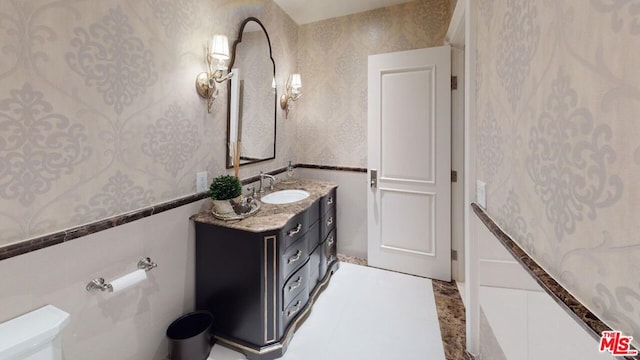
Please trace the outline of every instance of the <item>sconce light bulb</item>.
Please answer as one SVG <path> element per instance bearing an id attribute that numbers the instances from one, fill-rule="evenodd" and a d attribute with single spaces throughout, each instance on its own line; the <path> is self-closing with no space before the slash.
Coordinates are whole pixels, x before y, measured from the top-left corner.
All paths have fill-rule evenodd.
<path id="1" fill-rule="evenodd" d="M 218 61 L 214 69 L 214 70 L 219 71 L 223 71 L 227 70 L 226 61 L 221 59 L 218 59 Z"/>

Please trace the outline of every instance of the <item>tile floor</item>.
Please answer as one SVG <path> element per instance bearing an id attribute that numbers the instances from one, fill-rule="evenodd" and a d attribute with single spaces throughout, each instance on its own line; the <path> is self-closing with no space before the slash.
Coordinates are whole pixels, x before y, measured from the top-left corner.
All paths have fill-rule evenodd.
<path id="1" fill-rule="evenodd" d="M 329 286 L 319 297 L 310 314 L 300 329 L 295 333 L 283 360 L 386 360 L 390 359 L 417 360 L 445 360 L 445 356 L 431 280 L 358 265 L 342 262 L 340 268 L 333 277 Z M 209 360 L 245 360 L 243 355 L 216 344 L 212 349 Z"/>
<path id="2" fill-rule="evenodd" d="M 447 360 L 458 360 L 469 359 L 466 349 L 466 341 L 465 310 L 455 282 L 445 282 L 436 280 L 432 280 L 435 300 L 439 318 L 439 322 L 445 354 Z"/>

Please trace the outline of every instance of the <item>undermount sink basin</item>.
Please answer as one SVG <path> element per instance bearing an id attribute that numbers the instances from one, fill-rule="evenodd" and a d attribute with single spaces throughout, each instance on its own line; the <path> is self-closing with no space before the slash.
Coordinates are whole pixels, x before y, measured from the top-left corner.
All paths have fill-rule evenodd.
<path id="1" fill-rule="evenodd" d="M 269 204 L 286 204 L 296 202 L 305 199 L 310 196 L 309 192 L 302 190 L 283 190 L 271 193 L 264 196 L 260 200 L 261 202 Z"/>

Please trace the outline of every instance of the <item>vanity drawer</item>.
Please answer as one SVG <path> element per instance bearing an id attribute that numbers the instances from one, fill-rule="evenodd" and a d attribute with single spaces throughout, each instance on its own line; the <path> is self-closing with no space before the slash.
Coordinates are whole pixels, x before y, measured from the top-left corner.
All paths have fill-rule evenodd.
<path id="1" fill-rule="evenodd" d="M 283 240 L 283 248 L 286 249 L 309 231 L 312 225 L 313 225 L 317 222 L 319 215 L 319 203 L 316 201 L 311 207 L 289 220 L 281 232 Z"/>
<path id="2" fill-rule="evenodd" d="M 300 312 L 305 306 L 309 298 L 308 291 L 302 291 L 289 303 L 283 312 L 283 330 L 286 329 L 289 324 L 293 318 L 300 313 Z"/>
<path id="3" fill-rule="evenodd" d="M 311 228 L 305 235 L 305 237 L 307 242 L 308 248 L 307 254 L 311 254 L 313 250 L 317 247 L 323 238 L 321 238 L 320 230 L 321 222 L 319 221 L 314 224 L 313 224 Z"/>
<path id="4" fill-rule="evenodd" d="M 292 299 L 296 297 L 301 291 L 307 291 L 307 287 L 309 282 L 309 278 L 310 262 L 308 261 L 305 265 L 294 273 L 287 281 L 283 287 L 282 291 L 283 295 L 282 307 L 284 309 L 286 305 L 290 304 Z"/>
<path id="5" fill-rule="evenodd" d="M 321 251 L 320 264 L 319 277 L 320 281 L 326 274 L 328 268 L 331 263 L 337 259 L 336 231 L 333 229 L 327 237 L 326 241 L 325 241 L 320 245 Z"/>
<path id="6" fill-rule="evenodd" d="M 307 287 L 310 294 L 314 289 L 318 282 L 321 280 L 319 276 L 320 270 L 320 263 L 322 258 L 323 246 L 319 244 L 309 256 L 309 265 L 308 263 L 309 270 L 309 274 Z"/>
<path id="7" fill-rule="evenodd" d="M 294 271 L 304 264 L 307 260 L 309 254 L 308 251 L 307 237 L 303 237 L 297 241 L 289 247 L 281 257 L 280 260 L 280 266 L 282 277 L 282 279 L 287 279 L 293 271 Z"/>
<path id="8" fill-rule="evenodd" d="M 334 188 L 326 195 L 321 198 L 320 205 L 320 214 L 324 214 L 328 211 L 335 208 L 336 206 L 336 202 L 337 198 L 336 194 L 337 192 L 337 188 Z"/>
<path id="9" fill-rule="evenodd" d="M 320 240 L 324 241 L 329 233 L 336 228 L 336 208 L 334 207 L 326 213 L 322 215 L 320 226 L 321 226 L 320 231 Z"/>

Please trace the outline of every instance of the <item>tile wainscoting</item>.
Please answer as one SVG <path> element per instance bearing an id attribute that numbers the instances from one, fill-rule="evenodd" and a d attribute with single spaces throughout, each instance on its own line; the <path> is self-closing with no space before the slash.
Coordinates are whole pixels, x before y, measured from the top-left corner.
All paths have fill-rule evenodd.
<path id="1" fill-rule="evenodd" d="M 603 331 L 611 331 L 612 329 L 600 319 L 561 285 L 546 271 L 537 263 L 514 241 L 512 237 L 503 230 L 478 204 L 473 203 L 471 206 L 476 216 L 495 238 L 508 252 L 511 256 L 531 277 L 531 281 L 535 281 L 549 297 L 579 325 L 576 329 L 582 328 L 594 339 L 594 343 L 599 340 Z M 482 330 L 484 325 L 488 325 L 485 318 L 484 324 L 481 318 L 480 329 L 483 334 L 488 332 Z M 628 355 L 625 359 L 632 359 L 639 360 L 640 356 L 632 357 Z M 528 287 L 523 284 L 519 284 L 519 286 Z M 502 275 L 500 276 L 505 278 L 508 276 Z M 597 345 L 594 345 L 595 352 Z M 503 301 L 508 302 L 507 298 Z"/>

